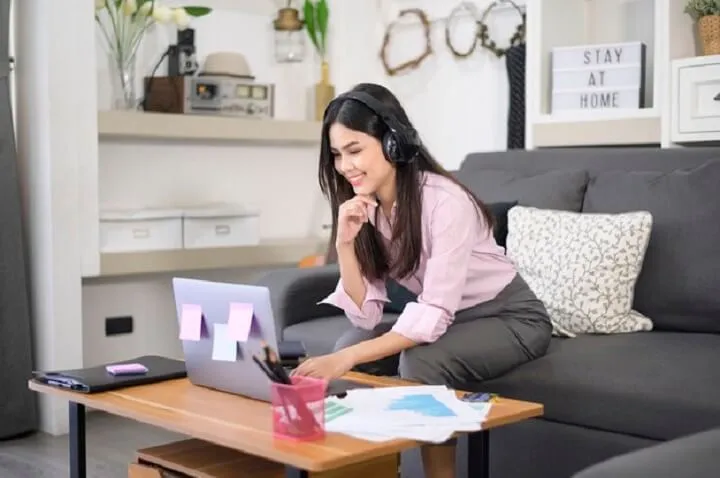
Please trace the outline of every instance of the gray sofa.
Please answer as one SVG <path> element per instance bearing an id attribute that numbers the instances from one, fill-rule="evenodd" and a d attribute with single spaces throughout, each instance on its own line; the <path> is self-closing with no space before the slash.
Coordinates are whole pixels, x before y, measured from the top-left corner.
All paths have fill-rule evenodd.
<path id="1" fill-rule="evenodd" d="M 547 355 L 489 383 L 468 384 L 468 388 L 499 393 L 505 396 L 544 403 L 545 417 L 492 431 L 491 446 L 491 470 L 493 478 L 567 478 L 591 465 L 628 452 L 720 426 L 720 274 L 720 161 L 720 148 L 662 150 L 651 148 L 610 149 L 592 148 L 469 154 L 455 175 L 487 203 L 517 201 L 522 205 L 583 212 L 617 212 L 644 209 L 654 214 L 653 232 L 635 293 L 635 308 L 652 318 L 656 328 L 651 332 L 604 336 L 582 336 L 571 339 L 554 338 Z M 279 334 L 286 340 L 302 340 L 311 354 L 327 353 L 349 323 L 335 307 L 315 304 L 335 287 L 339 272 L 334 265 L 312 269 L 277 270 L 264 277 L 261 282 L 271 288 Z M 393 321 L 396 316 L 387 313 L 384 320 Z"/>
<path id="2" fill-rule="evenodd" d="M 714 429 L 670 441 L 615 457 L 588 468 L 577 474 L 572 478 L 717 478 L 720 474 L 720 459 L 717 455 L 720 448 L 720 429 Z"/>

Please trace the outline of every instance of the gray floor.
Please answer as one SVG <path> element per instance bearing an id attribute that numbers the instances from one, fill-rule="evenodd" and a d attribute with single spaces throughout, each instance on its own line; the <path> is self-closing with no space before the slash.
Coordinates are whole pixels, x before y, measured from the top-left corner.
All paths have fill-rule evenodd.
<path id="1" fill-rule="evenodd" d="M 183 437 L 154 427 L 99 412 L 92 412 L 87 415 L 88 478 L 127 478 L 127 467 L 137 449 L 169 442 Z M 68 478 L 68 446 L 67 437 L 54 437 L 39 433 L 28 437 L 16 440 L 0 441 L 0 478 Z"/>

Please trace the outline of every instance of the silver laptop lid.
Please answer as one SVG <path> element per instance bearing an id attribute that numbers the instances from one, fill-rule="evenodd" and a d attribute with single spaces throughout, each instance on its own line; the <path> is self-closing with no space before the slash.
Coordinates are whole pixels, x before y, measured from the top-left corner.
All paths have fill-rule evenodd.
<path id="1" fill-rule="evenodd" d="M 188 306 L 199 306 L 202 311 L 203 330 L 200 340 L 182 340 L 188 378 L 194 384 L 270 402 L 270 381 L 252 360 L 253 353 L 262 357 L 261 341 L 265 341 L 273 350 L 277 350 L 277 340 L 274 320 L 268 288 L 260 286 L 225 283 L 185 278 L 173 278 L 173 287 L 179 327 L 182 327 L 183 310 Z M 253 310 L 252 325 L 246 342 L 238 342 L 236 360 L 213 360 L 213 349 L 216 332 L 224 327 L 228 322 L 231 304 L 240 304 L 251 305 Z"/>

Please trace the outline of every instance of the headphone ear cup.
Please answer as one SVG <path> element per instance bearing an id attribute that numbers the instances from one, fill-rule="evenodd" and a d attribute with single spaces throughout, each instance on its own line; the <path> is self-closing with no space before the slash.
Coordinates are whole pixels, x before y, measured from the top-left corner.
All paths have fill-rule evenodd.
<path id="1" fill-rule="evenodd" d="M 403 161 L 402 155 L 400 149 L 397 138 L 393 133 L 389 131 L 384 135 L 382 145 L 383 149 L 386 159 L 392 163 L 396 164 Z"/>

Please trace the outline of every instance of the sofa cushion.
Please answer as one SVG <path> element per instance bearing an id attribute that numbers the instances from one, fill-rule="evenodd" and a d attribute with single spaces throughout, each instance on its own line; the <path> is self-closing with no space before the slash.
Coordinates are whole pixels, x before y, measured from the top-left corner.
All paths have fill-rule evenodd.
<path id="1" fill-rule="evenodd" d="M 348 319 L 343 315 L 335 315 L 337 316 L 325 317 L 294 324 L 284 329 L 282 335 L 282 339 L 288 341 L 302 341 L 308 354 L 314 356 L 325 354 L 332 352 L 335 344 L 340 337 L 345 331 L 349 330 L 352 326 Z M 397 318 L 397 314 L 392 314 L 386 313 L 383 317 L 382 322 L 394 322 Z"/>
<path id="2" fill-rule="evenodd" d="M 616 213 L 637 210 L 647 210 L 653 215 L 653 228 L 642 271 L 637 283 L 634 308 L 653 319 L 655 329 L 720 333 L 720 276 L 717 272 L 720 261 L 720 207 L 717 190 L 720 183 L 720 161 L 712 161 L 692 169 L 677 170 L 670 173 L 613 171 L 597 174 L 589 183 L 582 212 Z"/>
<path id="3" fill-rule="evenodd" d="M 720 368 L 716 366 L 720 352 L 720 335 L 653 331 L 611 335 L 583 335 L 573 339 L 555 338 L 546 356 L 524 365 L 502 377 L 478 386 L 478 390 L 496 392 L 509 397 L 539 402 L 545 405 L 544 419 L 591 428 L 660 440 L 666 440 L 701 431 L 720 424 Z"/>
<path id="4" fill-rule="evenodd" d="M 652 216 L 644 211 L 615 214 L 588 214 L 517 206 L 509 212 L 509 235 L 507 241 L 507 253 L 529 286 L 546 307 L 556 335 L 572 336 L 589 333 L 626 333 L 653 329 L 651 320 L 632 309 L 635 284 L 641 269 L 652 225 Z"/>
<path id="5" fill-rule="evenodd" d="M 717 428 L 670 441 L 612 458 L 592 466 L 572 476 L 574 478 L 639 478 L 643 477 L 660 478 L 717 478 L 720 474 L 720 429 Z"/>
<path id="6" fill-rule="evenodd" d="M 553 171 L 538 173 L 510 170 L 474 168 L 468 167 L 456 173 L 456 177 L 465 185 L 481 200 L 486 203 L 503 202 L 517 202 L 521 205 L 570 211 L 580 211 L 588 179 L 587 171 Z"/>

